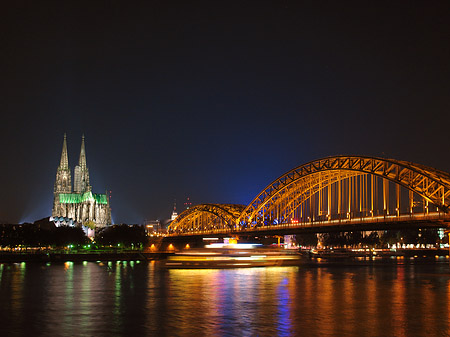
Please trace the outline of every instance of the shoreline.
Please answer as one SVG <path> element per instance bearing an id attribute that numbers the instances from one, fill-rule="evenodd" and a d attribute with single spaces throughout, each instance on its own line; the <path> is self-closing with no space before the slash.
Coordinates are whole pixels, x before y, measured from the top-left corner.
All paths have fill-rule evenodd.
<path id="1" fill-rule="evenodd" d="M 156 253 L 140 252 L 111 252 L 89 253 L 61 253 L 55 252 L 35 253 L 0 252 L 0 263 L 36 262 L 81 262 L 86 261 L 90 262 L 101 261 L 148 261 L 165 259 L 167 256 L 173 253 L 160 252 Z"/>
<path id="2" fill-rule="evenodd" d="M 85 261 L 89 262 L 106 261 L 154 261 L 167 259 L 168 256 L 176 254 L 174 252 L 160 252 L 126 251 L 119 252 L 115 251 L 95 252 L 60 252 L 56 251 L 32 252 L 16 252 L 0 251 L 0 263 L 40 262 L 81 262 Z M 365 252 L 357 252 L 349 250 L 339 249 L 341 250 L 326 250 L 318 251 L 316 255 L 308 251 L 299 252 L 303 259 L 313 261 L 317 259 L 326 260 L 340 260 L 365 259 L 369 260 L 376 259 L 384 259 L 399 258 L 408 259 L 412 258 L 427 259 L 440 257 L 448 259 L 449 253 L 447 249 L 402 249 L 395 252 L 377 252 L 377 255 L 368 254 Z"/>

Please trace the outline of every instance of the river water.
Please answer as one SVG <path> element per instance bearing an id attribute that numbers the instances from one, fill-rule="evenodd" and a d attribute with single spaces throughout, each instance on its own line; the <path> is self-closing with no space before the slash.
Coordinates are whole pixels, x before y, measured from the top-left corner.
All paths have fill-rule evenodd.
<path id="1" fill-rule="evenodd" d="M 448 260 L 429 260 L 347 263 L 311 263 L 298 266 L 219 270 L 163 270 L 156 262 L 88 262 L 0 264 L 0 336 L 446 336 L 450 335 L 450 273 Z"/>

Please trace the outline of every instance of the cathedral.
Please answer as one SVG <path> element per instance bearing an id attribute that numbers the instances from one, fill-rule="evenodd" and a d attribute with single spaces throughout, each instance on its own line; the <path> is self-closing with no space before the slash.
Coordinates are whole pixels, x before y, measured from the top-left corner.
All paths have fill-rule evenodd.
<path id="1" fill-rule="evenodd" d="M 69 168 L 66 135 L 64 134 L 63 146 L 60 163 L 56 175 L 56 179 L 54 187 L 54 198 L 52 216 L 54 219 L 61 218 L 70 219 L 74 222 L 91 228 L 95 227 L 100 228 L 111 224 L 111 211 L 107 194 L 93 194 L 89 179 L 89 173 L 86 161 L 84 134 L 82 137 L 81 147 L 78 165 L 74 168 L 74 182 L 72 191 L 71 169 Z"/>

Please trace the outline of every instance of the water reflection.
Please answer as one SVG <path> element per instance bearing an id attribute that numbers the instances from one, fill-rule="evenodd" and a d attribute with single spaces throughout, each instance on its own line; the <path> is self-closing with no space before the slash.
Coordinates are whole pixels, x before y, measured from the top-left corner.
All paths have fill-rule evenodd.
<path id="1" fill-rule="evenodd" d="M 56 335 L 61 336 L 84 335 L 111 336 L 131 335 L 218 336 L 289 336 L 294 335 L 317 336 L 345 335 L 352 336 L 384 336 L 445 335 L 449 333 L 450 292 L 449 267 L 447 263 L 419 264 L 379 264 L 364 266 L 346 266 L 340 265 L 218 270 L 163 270 L 155 263 L 120 262 L 109 262 L 0 264 L 0 324 L 9 335 Z"/>

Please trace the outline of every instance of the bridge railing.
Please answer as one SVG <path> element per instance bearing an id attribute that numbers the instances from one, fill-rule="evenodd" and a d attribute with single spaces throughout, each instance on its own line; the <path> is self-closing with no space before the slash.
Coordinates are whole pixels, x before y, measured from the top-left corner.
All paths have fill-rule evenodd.
<path id="1" fill-rule="evenodd" d="M 347 225 L 362 224 L 407 222 L 416 221 L 450 221 L 450 215 L 442 212 L 431 212 L 428 214 L 418 214 L 396 215 L 373 216 L 369 217 L 364 217 L 345 219 L 323 220 L 319 220 L 306 222 L 292 223 L 283 223 L 274 225 L 256 226 L 246 228 L 241 231 L 261 231 L 291 228 L 314 227 L 337 226 Z M 361 228 L 362 231 L 367 229 Z"/>

